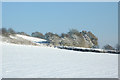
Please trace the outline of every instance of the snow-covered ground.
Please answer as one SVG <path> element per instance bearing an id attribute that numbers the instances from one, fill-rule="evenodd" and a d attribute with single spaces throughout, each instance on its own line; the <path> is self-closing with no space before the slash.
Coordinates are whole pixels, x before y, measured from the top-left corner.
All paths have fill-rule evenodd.
<path id="1" fill-rule="evenodd" d="M 2 45 L 1 45 L 0 46 L 0 79 L 2 79 Z M 0 37 L 0 44 L 1 44 L 1 39 Z"/>
<path id="2" fill-rule="evenodd" d="M 46 41 L 46 40 L 38 38 L 28 36 L 17 34 L 15 35 L 18 37 L 20 37 L 27 40 L 34 42 Z"/>
<path id="3" fill-rule="evenodd" d="M 42 46 L 27 46 L 23 45 L 7 44 L 2 43 L 3 52 L 2 56 L 3 60 L 3 66 L 2 70 L 3 74 L 3 78 L 117 78 L 118 76 L 118 56 L 117 54 L 99 53 L 96 54 L 91 52 L 82 52 L 72 51 L 61 49 L 54 48 Z"/>

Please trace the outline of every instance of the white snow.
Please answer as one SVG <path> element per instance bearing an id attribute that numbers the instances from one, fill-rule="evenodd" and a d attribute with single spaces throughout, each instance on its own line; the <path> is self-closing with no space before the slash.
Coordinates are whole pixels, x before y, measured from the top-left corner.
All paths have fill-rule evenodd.
<path id="1" fill-rule="evenodd" d="M 1 41 L 1 37 L 0 39 L 0 79 L 2 79 L 2 48 Z"/>
<path id="2" fill-rule="evenodd" d="M 17 37 L 21 37 L 22 38 L 33 42 L 37 42 L 46 41 L 46 40 L 38 38 L 28 36 L 17 34 L 16 35 Z"/>
<path id="3" fill-rule="evenodd" d="M 3 71 L 3 78 L 118 78 L 118 55 L 116 54 L 102 53 L 82 52 L 60 49 L 48 47 L 31 46 L 7 44 L 2 44 L 3 52 Z"/>
<path id="4" fill-rule="evenodd" d="M 9 37 L 15 39 L 19 39 L 17 38 L 19 37 L 15 36 L 10 35 Z"/>

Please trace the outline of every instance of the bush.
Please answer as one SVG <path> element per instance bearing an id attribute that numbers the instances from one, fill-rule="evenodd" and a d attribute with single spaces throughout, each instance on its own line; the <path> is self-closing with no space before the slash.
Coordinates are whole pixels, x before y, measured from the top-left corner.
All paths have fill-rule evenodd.
<path id="1" fill-rule="evenodd" d="M 0 35 L 7 37 L 9 37 L 9 35 L 15 35 L 17 33 L 11 28 L 7 29 L 5 28 L 1 28 L 0 31 Z"/>
<path id="2" fill-rule="evenodd" d="M 0 35 L 8 37 L 9 35 L 6 28 L 1 28 L 0 31 Z"/>
<path id="3" fill-rule="evenodd" d="M 30 35 L 33 37 L 41 38 L 44 39 L 45 37 L 42 33 L 38 32 L 34 32 Z"/>
<path id="4" fill-rule="evenodd" d="M 68 37 L 66 38 L 70 37 L 68 34 L 62 33 L 61 36 L 63 38 Z"/>
<path id="5" fill-rule="evenodd" d="M 79 34 L 80 32 L 76 29 L 72 29 L 67 33 L 71 35 L 74 34 Z"/>
<path id="6" fill-rule="evenodd" d="M 115 50 L 111 45 L 107 44 L 108 45 L 103 46 L 103 49 L 110 50 Z"/>
<path id="7" fill-rule="evenodd" d="M 7 30 L 8 34 L 16 34 L 16 32 L 11 28 L 10 28 Z"/>
<path id="8" fill-rule="evenodd" d="M 19 32 L 16 34 L 26 35 L 27 36 L 31 36 L 27 34 L 28 33 L 23 32 Z"/>

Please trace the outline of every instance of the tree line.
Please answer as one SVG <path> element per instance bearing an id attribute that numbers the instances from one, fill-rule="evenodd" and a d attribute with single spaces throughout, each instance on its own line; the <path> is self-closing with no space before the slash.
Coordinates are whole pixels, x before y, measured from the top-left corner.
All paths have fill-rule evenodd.
<path id="1" fill-rule="evenodd" d="M 98 39 L 92 32 L 88 31 L 89 32 L 85 31 L 80 32 L 76 29 L 72 29 L 68 32 L 66 33 L 62 33 L 59 35 L 55 33 L 49 32 L 48 32 L 44 34 L 43 34 L 40 32 L 34 32 L 30 35 L 26 34 L 28 33 L 22 32 L 17 32 L 11 28 L 5 29 L 7 28 L 1 28 L 0 31 L 0 35 L 7 37 L 9 37 L 9 35 L 13 35 L 18 34 L 29 36 L 35 37 L 43 39 L 46 39 L 51 44 L 57 46 L 55 45 L 62 46 L 71 46 L 80 47 L 95 48 L 99 48 L 98 41 Z M 120 45 L 117 44 L 115 48 L 108 44 L 107 43 L 104 47 L 103 45 L 103 49 L 110 50 L 116 50 L 114 49 L 120 50 Z"/>

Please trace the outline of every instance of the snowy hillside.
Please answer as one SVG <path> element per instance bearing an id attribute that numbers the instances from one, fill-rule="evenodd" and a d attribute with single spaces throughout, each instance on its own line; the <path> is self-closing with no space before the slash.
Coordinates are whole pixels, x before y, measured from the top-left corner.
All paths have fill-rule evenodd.
<path id="1" fill-rule="evenodd" d="M 18 34 L 15 36 L 20 37 L 22 38 L 33 42 L 37 42 L 46 41 L 46 40 L 38 38 L 27 36 Z"/>
<path id="2" fill-rule="evenodd" d="M 2 44 L 3 52 L 3 78 L 43 78 L 117 78 L 118 76 L 118 55 L 116 54 L 111 54 L 105 53 L 107 54 L 100 54 L 102 53 L 95 54 L 91 52 L 80 52 L 67 50 L 48 47 L 42 46 L 44 47 L 38 46 L 30 46 L 11 44 Z"/>
<path id="3" fill-rule="evenodd" d="M 29 36 L 17 34 L 14 35 L 9 35 L 8 37 L 4 36 L 1 36 L 0 34 L 0 40 L 1 38 L 0 42 L 1 41 L 5 43 L 10 43 L 24 45 L 32 45 L 36 46 L 40 45 L 38 46 L 42 45 L 37 42 L 47 41 L 44 39 L 42 39 Z"/>

